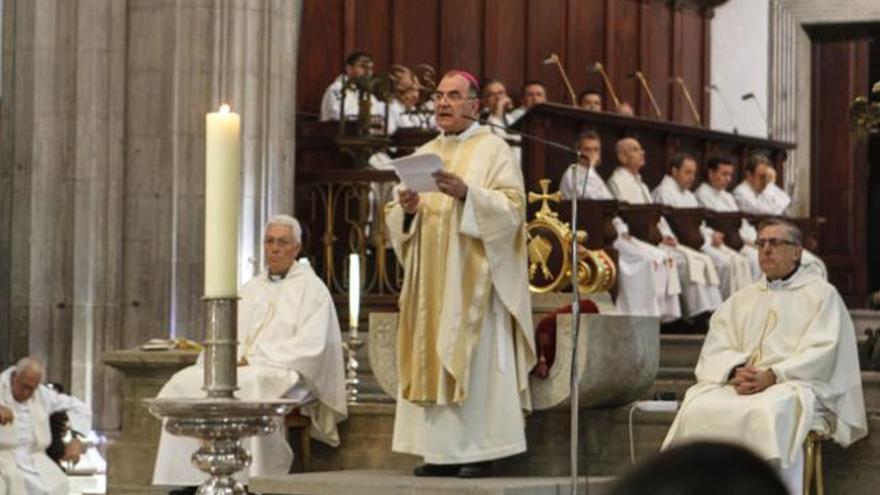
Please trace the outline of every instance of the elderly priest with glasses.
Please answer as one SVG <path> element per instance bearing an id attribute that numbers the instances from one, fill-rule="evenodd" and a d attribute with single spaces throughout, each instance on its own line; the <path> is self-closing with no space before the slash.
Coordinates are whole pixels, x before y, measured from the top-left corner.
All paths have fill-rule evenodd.
<path id="1" fill-rule="evenodd" d="M 801 232 L 786 220 L 772 219 L 761 224 L 756 242 L 763 278 L 733 295 L 714 312 L 695 372 L 698 383 L 687 391 L 680 410 L 664 442 L 664 447 L 697 440 L 719 440 L 743 445 L 775 465 L 785 480 L 792 494 L 802 492 L 805 441 L 811 430 L 846 446 L 866 436 L 867 426 L 853 323 L 840 295 L 817 271 L 814 265 L 801 265 Z"/>
<path id="2" fill-rule="evenodd" d="M 339 445 L 337 423 L 346 418 L 347 413 L 339 323 L 333 301 L 327 288 L 306 262 L 296 260 L 301 248 L 301 229 L 297 220 L 287 215 L 276 215 L 268 222 L 263 239 L 267 268 L 241 287 L 238 308 L 238 397 L 244 400 L 263 400 L 283 397 L 297 399 L 302 403 L 298 412 L 310 418 L 311 437 L 333 446 Z M 206 476 L 192 465 L 190 457 L 198 447 L 195 439 L 175 436 L 162 431 L 153 480 L 154 485 L 191 486 L 202 484 Z M 248 475 L 287 474 L 294 456 L 286 440 L 286 429 L 279 423 L 276 431 L 270 435 L 249 438 L 247 448 L 254 458 L 248 472 L 240 475 L 243 483 Z M 204 372 L 201 355 L 197 364 L 184 369 L 172 376 L 159 393 L 158 398 L 201 397 Z"/>

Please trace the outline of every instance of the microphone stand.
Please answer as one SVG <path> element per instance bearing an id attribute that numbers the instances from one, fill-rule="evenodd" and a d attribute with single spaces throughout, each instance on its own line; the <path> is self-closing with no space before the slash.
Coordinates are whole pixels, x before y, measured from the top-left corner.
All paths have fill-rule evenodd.
<path id="1" fill-rule="evenodd" d="M 577 243 L 577 228 L 578 196 L 576 192 L 571 198 L 571 253 L 572 257 L 571 270 L 572 302 L 571 306 L 572 322 L 572 351 L 570 381 L 571 428 L 570 449 L 571 487 L 571 495 L 578 495 L 579 408 L 577 353 L 580 327 L 580 302 L 578 274 Z M 522 137 L 571 154 L 580 157 L 581 153 L 573 148 L 541 137 L 515 130 L 503 125 L 484 122 L 485 125 L 503 130 L 508 133 L 518 134 Z M 572 180 L 577 190 L 578 165 L 573 165 Z M 588 479 L 585 483 L 585 495 L 589 493 Z M 479 121 L 476 117 L 465 116 L 470 120 Z"/>
<path id="2" fill-rule="evenodd" d="M 639 82 L 641 87 L 648 97 L 658 120 L 662 118 L 661 112 L 658 105 L 648 84 L 646 79 L 641 71 L 637 70 L 631 74 L 627 77 L 633 77 L 637 78 Z"/>

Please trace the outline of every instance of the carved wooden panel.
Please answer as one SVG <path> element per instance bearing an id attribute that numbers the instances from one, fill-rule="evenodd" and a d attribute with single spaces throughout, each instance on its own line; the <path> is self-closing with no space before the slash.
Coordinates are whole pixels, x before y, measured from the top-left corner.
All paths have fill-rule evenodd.
<path id="1" fill-rule="evenodd" d="M 811 216 L 825 217 L 828 221 L 820 231 L 820 252 L 828 267 L 830 280 L 842 294 L 850 307 L 864 307 L 866 300 L 866 235 L 867 181 L 868 167 L 866 142 L 857 140 L 846 128 L 849 104 L 855 96 L 868 94 L 868 67 L 869 41 L 816 41 L 813 45 L 812 107 Z"/>
<path id="2" fill-rule="evenodd" d="M 439 71 L 457 68 L 469 70 L 480 76 L 493 76 L 504 80 L 511 95 L 518 98 L 521 85 L 527 78 L 544 80 L 550 101 L 569 104 L 569 94 L 555 67 L 541 63 L 551 53 L 557 53 L 568 71 L 575 94 L 587 87 L 602 90 L 608 108 L 611 102 L 599 75 L 587 70 L 597 60 L 605 66 L 621 99 L 631 102 L 639 115 L 654 117 L 653 109 L 633 78 L 626 77 L 639 68 L 647 76 L 665 118 L 683 122 L 693 121 L 678 91 L 667 82 L 671 75 L 684 76 L 702 114 L 709 109 L 700 88 L 708 82 L 708 28 L 712 2 L 671 2 L 667 0 L 304 0 L 298 79 L 299 111 L 317 113 L 324 89 L 342 69 L 345 55 L 354 50 L 366 50 L 374 56 L 377 71 L 384 71 L 390 63 L 416 64 L 429 63 Z"/>

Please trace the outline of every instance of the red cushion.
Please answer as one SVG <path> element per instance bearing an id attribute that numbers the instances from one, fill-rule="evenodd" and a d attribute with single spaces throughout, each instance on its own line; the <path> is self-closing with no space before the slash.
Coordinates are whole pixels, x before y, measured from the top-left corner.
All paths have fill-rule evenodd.
<path id="1" fill-rule="evenodd" d="M 561 307 L 544 317 L 537 325 L 535 331 L 535 339 L 538 358 L 538 362 L 532 371 L 532 374 L 540 378 L 546 378 L 549 374 L 549 370 L 552 366 L 555 359 L 556 335 L 556 317 L 560 314 L 570 314 L 572 309 L 570 304 Z M 590 299 L 582 299 L 580 302 L 580 313 L 599 313 L 597 306 Z"/>

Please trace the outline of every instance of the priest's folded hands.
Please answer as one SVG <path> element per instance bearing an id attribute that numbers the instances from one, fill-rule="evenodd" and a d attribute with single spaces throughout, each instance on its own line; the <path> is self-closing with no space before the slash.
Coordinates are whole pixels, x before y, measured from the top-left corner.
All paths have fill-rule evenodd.
<path id="1" fill-rule="evenodd" d="M 732 377 L 729 383 L 733 386 L 737 393 L 741 395 L 749 395 L 763 391 L 776 383 L 776 374 L 769 368 L 762 370 L 750 365 L 743 365 L 735 369 Z"/>

